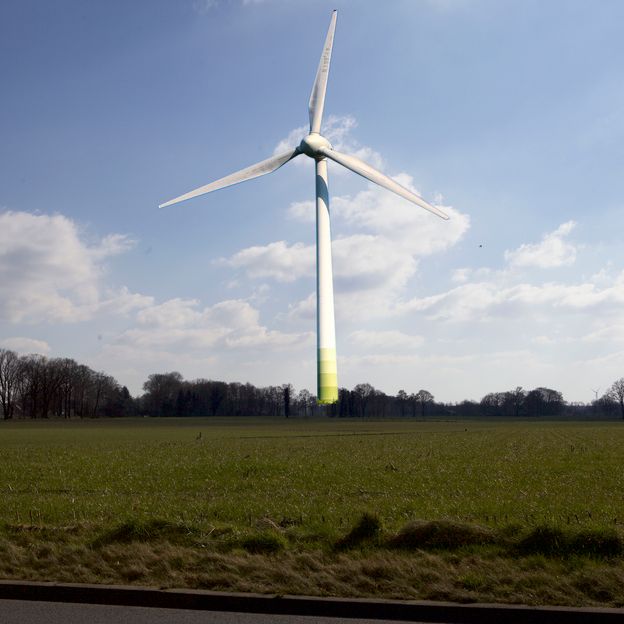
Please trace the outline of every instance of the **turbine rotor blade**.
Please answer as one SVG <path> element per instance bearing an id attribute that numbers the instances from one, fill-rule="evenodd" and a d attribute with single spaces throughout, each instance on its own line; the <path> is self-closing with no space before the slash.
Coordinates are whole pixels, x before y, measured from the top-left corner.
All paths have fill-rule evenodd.
<path id="1" fill-rule="evenodd" d="M 161 208 L 174 204 L 217 190 L 248 180 L 273 172 L 301 153 L 298 148 L 294 149 L 272 157 L 234 173 L 175 198 L 164 203 L 158 206 Z"/>
<path id="2" fill-rule="evenodd" d="M 320 133 L 328 77 L 337 15 L 337 11 L 334 9 L 331 19 L 323 50 L 317 71 L 315 80 L 309 101 L 309 109 L 310 133 Z"/>
<path id="3" fill-rule="evenodd" d="M 327 147 L 321 147 L 318 151 L 328 158 L 340 164 L 363 177 L 391 191 L 413 203 L 429 211 L 446 220 L 449 219 L 448 215 L 437 207 L 430 204 L 420 197 L 408 189 L 404 187 L 392 179 L 356 157 L 344 154 Z"/>

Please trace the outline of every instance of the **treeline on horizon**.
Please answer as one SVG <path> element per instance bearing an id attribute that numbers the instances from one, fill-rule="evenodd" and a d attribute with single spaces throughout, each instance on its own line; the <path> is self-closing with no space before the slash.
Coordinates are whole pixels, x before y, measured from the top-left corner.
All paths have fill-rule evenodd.
<path id="1" fill-rule="evenodd" d="M 479 401 L 464 400 L 458 403 L 437 402 L 429 391 L 422 389 L 414 394 L 401 390 L 395 396 L 386 394 L 367 383 L 358 384 L 351 390 L 339 388 L 339 402 L 330 406 L 318 406 L 314 395 L 305 389 L 296 393 L 291 385 L 257 387 L 249 383 L 227 382 L 204 379 L 187 381 L 177 372 L 151 374 L 143 385 L 144 395 L 132 397 L 127 387 L 121 385 L 112 376 L 94 370 L 69 358 L 50 358 L 40 355 L 19 355 L 13 351 L 0 348 L 0 408 L 3 419 L 32 419 L 109 418 L 129 416 L 176 417 L 254 416 L 296 418 L 316 416 L 343 418 L 473 418 L 482 417 L 505 418 L 624 418 L 624 378 L 615 381 L 606 393 L 588 404 L 566 402 L 561 392 L 541 386 L 526 392 L 521 386 L 509 391 L 488 393 Z"/>

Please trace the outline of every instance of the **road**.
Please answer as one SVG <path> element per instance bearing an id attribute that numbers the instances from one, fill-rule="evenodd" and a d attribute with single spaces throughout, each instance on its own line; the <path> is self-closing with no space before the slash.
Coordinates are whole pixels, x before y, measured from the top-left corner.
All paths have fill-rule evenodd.
<path id="1" fill-rule="evenodd" d="M 257 614 L 176 609 L 170 609 L 65 603 L 36 601 L 6 600 L 0 599 L 0 623 L 5 624 L 397 624 L 396 621 L 361 619 Z"/>

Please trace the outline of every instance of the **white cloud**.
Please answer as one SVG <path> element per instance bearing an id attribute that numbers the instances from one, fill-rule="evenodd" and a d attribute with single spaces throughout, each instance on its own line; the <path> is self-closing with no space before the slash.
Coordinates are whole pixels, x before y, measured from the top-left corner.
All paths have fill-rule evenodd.
<path id="1" fill-rule="evenodd" d="M 385 165 L 382 157 L 378 152 L 367 146 L 362 145 L 351 136 L 352 131 L 358 126 L 355 118 L 349 115 L 343 116 L 329 115 L 324 122 L 321 132 L 329 141 L 336 150 L 357 157 L 378 169 L 383 170 Z M 302 139 L 308 135 L 309 131 L 308 125 L 304 125 L 290 131 L 284 139 L 280 140 L 274 150 L 274 154 L 280 154 L 298 146 Z M 307 157 L 300 157 L 292 161 L 300 166 L 312 166 L 313 160 Z M 343 167 L 337 166 L 332 168 L 332 173 L 342 173 L 347 171 Z"/>
<path id="2" fill-rule="evenodd" d="M 355 118 L 349 115 L 345 116 L 338 116 L 330 115 L 325 124 L 323 130 L 324 135 L 336 150 L 350 154 L 366 162 L 379 170 L 385 169 L 385 162 L 381 155 L 375 150 L 368 146 L 362 145 L 351 136 L 351 132 L 356 128 L 358 124 Z"/>
<path id="3" fill-rule="evenodd" d="M 596 310 L 605 311 L 609 310 L 616 311 L 624 304 L 624 285 L 618 283 L 604 289 L 592 283 L 566 284 L 552 282 L 536 285 L 528 283 L 507 284 L 494 280 L 489 282 L 480 282 L 464 284 L 442 293 L 425 297 L 412 299 L 401 306 L 403 312 L 425 312 L 430 319 L 467 322 L 472 321 L 486 321 L 496 317 L 509 318 L 530 313 L 538 314 L 546 310 L 552 311 L 556 310 L 560 313 Z"/>
<path id="4" fill-rule="evenodd" d="M 286 333 L 268 329 L 259 322 L 259 311 L 244 300 L 226 300 L 201 309 L 198 301 L 176 298 L 140 310 L 137 315 L 139 326 L 127 330 L 118 336 L 114 342 L 119 346 L 128 346 L 142 350 L 145 356 L 151 351 L 177 353 L 183 350 L 196 353 L 207 350 L 251 349 L 268 347 L 275 349 L 296 347 L 310 343 L 312 333 Z"/>
<path id="5" fill-rule="evenodd" d="M 316 209 L 315 202 L 311 200 L 307 200 L 305 201 L 293 202 L 289 207 L 287 211 L 287 216 L 292 219 L 306 223 L 314 223 L 316 218 Z M 330 198 L 332 211 L 333 213 L 333 206 L 334 198 Z"/>
<path id="6" fill-rule="evenodd" d="M 199 15 L 205 15 L 216 9 L 223 4 L 223 0 L 193 0 L 192 5 L 191 4 L 193 11 Z M 240 0 L 241 5 L 244 7 L 251 6 L 255 6 L 263 4 L 267 4 L 270 0 Z"/>
<path id="7" fill-rule="evenodd" d="M 602 342 L 610 344 L 624 343 L 624 323 L 619 321 L 605 323 L 604 320 L 599 325 L 583 338 L 583 340 L 589 343 L 595 343 Z"/>
<path id="8" fill-rule="evenodd" d="M 336 224 L 333 230 L 350 228 L 383 235 L 395 245 L 400 244 L 411 256 L 424 256 L 443 251 L 455 245 L 464 235 L 470 226 L 470 217 L 449 206 L 441 206 L 450 216 L 450 221 L 445 221 L 378 186 L 371 183 L 366 190 L 360 192 L 353 196 L 338 196 L 330 198 L 332 221 Z M 289 218 L 308 223 L 315 223 L 315 205 L 313 201 L 293 202 L 286 211 Z M 393 177 L 402 185 L 417 193 L 412 177 L 404 173 Z"/>
<path id="9" fill-rule="evenodd" d="M 334 198 L 332 205 L 332 217 L 348 226 L 383 235 L 395 244 L 399 244 L 413 256 L 424 256 L 443 251 L 453 246 L 463 237 L 470 225 L 469 217 L 450 206 L 440 206 L 450 215 L 450 221 L 445 221 L 418 207 L 390 192 L 374 184 L 369 184 L 367 189 L 358 193 L 353 197 L 344 196 Z M 392 177 L 398 182 L 419 195 L 411 176 L 403 173 Z"/>
<path id="10" fill-rule="evenodd" d="M 316 312 L 316 293 L 312 292 L 307 297 L 292 304 L 289 304 L 287 313 L 285 316 L 291 321 L 299 321 L 297 320 L 309 321 L 315 318 Z"/>
<path id="11" fill-rule="evenodd" d="M 471 223 L 468 216 L 450 207 L 444 207 L 452 219 L 446 222 L 371 182 L 366 189 L 353 196 L 337 196 L 330 199 L 334 239 L 332 243 L 337 314 L 344 317 L 365 318 L 387 315 L 398 303 L 412 277 L 416 274 L 419 258 L 443 251 L 455 245 L 464 235 Z M 289 245 L 283 241 L 240 251 L 226 262 L 244 270 L 249 277 L 272 277 L 281 281 L 291 281 L 313 275 L 314 248 L 299 244 Z M 379 154 L 356 143 L 350 136 L 357 123 L 353 116 L 329 117 L 324 133 L 337 149 L 352 153 L 379 168 L 383 168 L 383 160 Z M 311 201 L 293 202 L 287 212 L 289 218 L 310 224 L 315 222 L 315 203 Z M 313 315 L 312 300 L 308 297 L 289 308 L 288 318 L 308 318 Z M 294 130 L 274 151 L 280 152 L 297 143 L 307 132 L 306 126 Z M 399 183 L 417 193 L 412 177 L 404 173 L 394 176 Z"/>
<path id="12" fill-rule="evenodd" d="M 385 312 L 392 303 L 393 295 L 402 289 L 417 270 L 418 262 L 410 253 L 385 237 L 368 234 L 355 234 L 335 239 L 332 246 L 334 286 L 337 294 L 336 305 L 339 315 L 377 316 Z M 221 264 L 244 270 L 248 277 L 258 279 L 271 278 L 281 282 L 291 282 L 304 277 L 311 279 L 315 274 L 315 247 L 296 243 L 290 246 L 282 240 L 265 246 L 257 246 L 242 250 L 230 258 L 220 260 Z M 291 307 L 289 317 L 294 319 L 296 312 L 302 312 L 306 319 L 310 313 L 311 299 Z"/>
<path id="13" fill-rule="evenodd" d="M 421 347 L 424 341 L 423 336 L 413 335 L 409 335 L 399 331 L 393 330 L 375 331 L 358 330 L 351 333 L 348 338 L 349 342 L 353 345 L 364 349 L 379 350 L 412 350 Z"/>
<path id="14" fill-rule="evenodd" d="M 112 234 L 104 237 L 100 243 L 89 250 L 94 259 L 102 259 L 107 257 L 124 253 L 131 249 L 136 245 L 137 241 L 123 234 Z"/>
<path id="15" fill-rule="evenodd" d="M 545 235 L 539 243 L 531 244 L 524 244 L 514 250 L 505 252 L 505 258 L 512 267 L 530 267 L 549 268 L 570 265 L 575 262 L 577 249 L 575 245 L 565 240 L 576 226 L 575 221 L 569 221 L 562 224 L 554 231 Z"/>
<path id="16" fill-rule="evenodd" d="M 204 15 L 210 12 L 215 9 L 219 6 L 220 2 L 219 0 L 193 0 L 192 8 L 196 13 L 200 15 Z"/>
<path id="17" fill-rule="evenodd" d="M 126 286 L 119 289 L 109 289 L 104 292 L 98 304 L 97 309 L 97 313 L 112 314 L 126 316 L 135 311 L 153 305 L 154 297 L 130 292 Z"/>
<path id="18" fill-rule="evenodd" d="M 47 355 L 50 351 L 50 347 L 48 343 L 42 340 L 35 339 L 24 337 L 11 337 L 0 341 L 0 345 L 1 347 L 15 351 L 20 354 L 36 354 Z"/>
<path id="19" fill-rule="evenodd" d="M 216 262 L 223 265 L 238 269 L 243 269 L 249 278 L 272 278 L 282 282 L 291 282 L 303 276 L 314 275 L 315 252 L 313 247 L 298 243 L 290 245 L 284 241 L 277 241 L 264 246 L 254 246 L 242 250 L 227 259 L 221 258 Z"/>
<path id="20" fill-rule="evenodd" d="M 306 125 L 295 128 L 289 132 L 287 136 L 279 141 L 274 149 L 274 155 L 277 155 L 293 149 L 299 145 L 301 141 L 309 133 L 309 127 Z M 304 161 L 303 157 L 299 157 L 295 162 Z"/>
<path id="21" fill-rule="evenodd" d="M 377 291 L 381 289 L 394 292 L 404 287 L 410 277 L 415 274 L 418 264 L 416 259 L 406 250 L 395 244 L 387 237 L 368 234 L 352 234 L 354 235 L 339 238 L 333 242 L 334 280 L 338 292 L 348 292 L 373 290 Z"/>
<path id="22" fill-rule="evenodd" d="M 338 315 L 360 319 L 387 315 L 398 303 L 410 280 L 417 272 L 419 258 L 444 251 L 457 243 L 469 228 L 469 217 L 451 207 L 443 207 L 451 216 L 450 221 L 444 221 L 380 187 L 371 184 L 368 189 L 353 196 L 334 197 L 332 203 L 333 232 L 351 231 L 348 235 L 340 234 L 334 237 L 332 244 L 333 268 L 336 297 L 335 303 Z M 289 282 L 314 276 L 315 250 L 313 246 L 297 243 L 290 245 L 283 240 L 263 246 L 248 247 L 219 262 L 227 266 L 243 270 L 248 277 L 258 279 L 271 278 L 281 282 Z M 307 222 L 315 220 L 314 202 L 296 202 L 289 207 L 288 216 Z M 307 298 L 289 308 L 288 318 L 309 318 L 314 312 L 311 308 L 311 300 Z M 400 174 L 396 180 L 415 191 L 411 176 Z"/>
<path id="23" fill-rule="evenodd" d="M 373 289 L 381 287 L 392 290 L 403 287 L 407 281 L 416 272 L 417 262 L 413 250 L 406 249 L 387 237 L 368 234 L 355 234 L 337 238 L 332 242 L 333 272 L 337 291 L 349 291 Z M 220 259 L 219 264 L 244 270 L 248 277 L 257 279 L 272 278 L 280 282 L 290 282 L 305 277 L 312 277 L 315 273 L 315 247 L 301 243 L 290 245 L 283 241 L 279 241 L 263 246 L 256 246 L 244 249 L 227 259 Z"/>
<path id="24" fill-rule="evenodd" d="M 452 281 L 456 283 L 464 283 L 468 281 L 470 277 L 471 272 L 471 268 L 460 268 L 453 271 L 451 278 Z"/>
<path id="25" fill-rule="evenodd" d="M 534 337 L 531 342 L 534 344 L 542 346 L 548 346 L 556 343 L 556 341 L 550 336 L 543 335 L 539 335 L 539 336 Z"/>
<path id="26" fill-rule="evenodd" d="M 198 321 L 201 317 L 201 312 L 197 310 L 198 300 L 186 300 L 178 298 L 174 298 L 159 304 L 147 307 L 138 312 L 137 317 L 138 322 L 142 325 L 160 326 L 172 329 L 189 326 Z"/>
<path id="27" fill-rule="evenodd" d="M 76 224 L 68 218 L 61 215 L 52 216 L 10 211 L 0 214 L 0 318 L 13 322 L 63 322 L 83 320 L 91 317 L 98 309 L 101 304 L 110 305 L 115 294 L 108 292 L 108 299 L 101 300 L 101 278 L 104 273 L 103 259 L 126 251 L 134 245 L 134 241 L 123 234 L 109 235 L 92 245 L 85 242 Z M 137 305 L 138 300 L 126 290 L 119 293 L 125 307 L 133 296 Z"/>

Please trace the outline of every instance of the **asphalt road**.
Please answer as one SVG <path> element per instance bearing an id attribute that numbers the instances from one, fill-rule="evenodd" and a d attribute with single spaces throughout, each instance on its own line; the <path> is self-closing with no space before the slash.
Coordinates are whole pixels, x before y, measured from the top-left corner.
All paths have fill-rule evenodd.
<path id="1" fill-rule="evenodd" d="M 169 609 L 66 603 L 35 601 L 7 600 L 0 599 L 0 623 L 5 624 L 397 624 L 396 621 L 360 619 L 256 614 L 227 612 L 218 612 L 178 609 Z"/>

